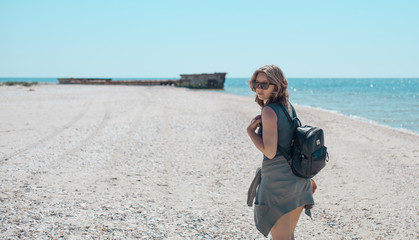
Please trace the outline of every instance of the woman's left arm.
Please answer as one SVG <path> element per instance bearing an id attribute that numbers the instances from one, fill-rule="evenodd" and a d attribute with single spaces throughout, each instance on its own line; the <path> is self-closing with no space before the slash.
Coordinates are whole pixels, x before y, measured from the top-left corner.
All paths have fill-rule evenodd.
<path id="1" fill-rule="evenodd" d="M 257 120 L 258 116 L 254 118 L 250 124 L 247 129 L 248 134 L 255 145 L 265 156 L 271 159 L 276 156 L 278 138 L 277 131 L 277 118 L 276 114 L 272 108 L 268 107 L 264 107 L 262 111 L 263 138 L 256 134 L 255 130 L 256 130 L 258 121 Z M 260 123 L 260 118 L 259 121 Z"/>

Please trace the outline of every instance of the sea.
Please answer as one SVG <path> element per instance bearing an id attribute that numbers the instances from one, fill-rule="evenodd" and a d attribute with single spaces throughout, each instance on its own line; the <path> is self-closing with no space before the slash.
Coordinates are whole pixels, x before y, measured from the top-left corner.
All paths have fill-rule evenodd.
<path id="1" fill-rule="evenodd" d="M 419 78 L 288 78 L 288 88 L 290 97 L 290 101 L 294 104 L 323 109 L 335 113 L 344 115 L 351 118 L 376 124 L 384 125 L 390 127 L 419 134 Z M 223 92 L 244 96 L 255 96 L 248 84 L 248 78 L 226 78 Z M 0 78 L 0 82 L 13 81 L 58 83 L 57 78 Z M 163 78 L 140 78 L 149 80 L 156 79 L 165 79 Z M 115 81 L 119 78 L 113 78 Z"/>

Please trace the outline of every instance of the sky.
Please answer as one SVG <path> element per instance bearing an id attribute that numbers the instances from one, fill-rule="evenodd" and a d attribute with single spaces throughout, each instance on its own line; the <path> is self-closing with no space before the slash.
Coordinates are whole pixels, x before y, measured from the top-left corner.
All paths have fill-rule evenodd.
<path id="1" fill-rule="evenodd" d="M 118 1 L 102 0 L 0 0 L 0 77 L 101 77 L 124 78 L 156 77 L 177 78 L 179 74 L 227 72 L 227 77 L 249 77 L 258 68 L 266 64 L 277 64 L 288 77 L 419 77 L 419 0 L 390 1 L 386 0 L 316 1 L 279 1 L 215 0 L 208 1 L 184 0 L 168 1 L 122 0 Z"/>

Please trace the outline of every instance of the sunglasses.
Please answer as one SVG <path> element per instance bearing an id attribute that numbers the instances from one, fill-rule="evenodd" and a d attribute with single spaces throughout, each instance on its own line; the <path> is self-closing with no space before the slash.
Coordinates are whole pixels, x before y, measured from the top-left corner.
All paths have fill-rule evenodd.
<path id="1" fill-rule="evenodd" d="M 253 81 L 252 84 L 252 88 L 255 89 L 259 88 L 260 87 L 265 90 L 269 88 L 269 85 L 274 85 L 274 84 L 266 82 L 259 82 Z"/>

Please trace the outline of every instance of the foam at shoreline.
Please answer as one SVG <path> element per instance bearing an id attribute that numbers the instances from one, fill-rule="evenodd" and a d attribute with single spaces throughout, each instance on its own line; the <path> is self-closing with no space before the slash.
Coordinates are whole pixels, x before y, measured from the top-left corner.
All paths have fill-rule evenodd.
<path id="1" fill-rule="evenodd" d="M 337 115 L 345 117 L 353 120 L 362 122 L 386 128 L 392 130 L 399 131 L 405 133 L 412 134 L 418 136 L 419 136 L 419 133 L 409 129 L 402 128 L 398 128 L 379 123 L 378 121 L 369 119 L 362 117 L 354 115 L 347 115 L 342 113 L 338 111 L 325 109 L 320 107 L 314 107 L 305 105 L 293 104 L 296 106 L 300 106 L 304 107 L 323 111 L 328 113 Z"/>
<path id="2" fill-rule="evenodd" d="M 348 115 L 336 110 L 333 110 L 325 109 L 321 107 L 317 107 L 305 105 L 301 105 L 299 104 L 293 103 L 294 106 L 299 106 L 323 111 L 331 114 L 335 114 L 341 116 L 354 120 L 359 121 L 386 128 L 393 130 L 399 131 L 405 133 L 412 134 L 418 136 L 419 136 L 419 133 L 409 129 L 403 128 L 398 128 L 394 127 L 384 124 L 378 122 L 378 121 L 370 119 L 355 115 Z M 220 92 L 223 94 L 227 94 L 235 96 L 239 96 L 241 97 L 254 99 L 254 96 L 245 96 L 233 93 L 227 92 Z"/>

